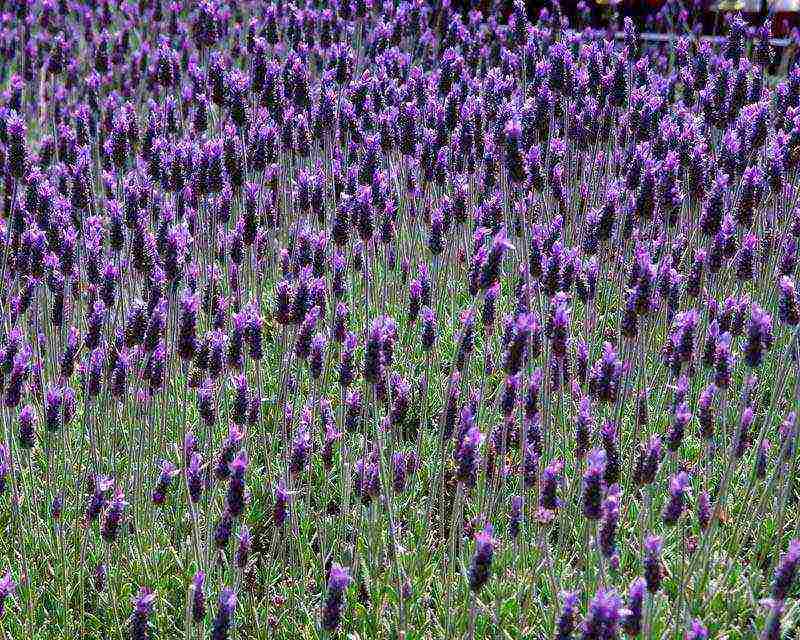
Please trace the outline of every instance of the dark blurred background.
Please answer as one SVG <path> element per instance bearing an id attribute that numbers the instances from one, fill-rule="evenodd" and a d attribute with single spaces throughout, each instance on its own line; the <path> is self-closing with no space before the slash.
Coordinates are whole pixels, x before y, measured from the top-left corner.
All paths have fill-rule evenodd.
<path id="1" fill-rule="evenodd" d="M 723 1 L 717 11 L 717 0 L 673 0 L 667 5 L 666 0 L 623 0 L 615 5 L 616 13 L 620 18 L 631 17 L 641 31 L 653 31 L 660 32 L 680 30 L 673 27 L 683 18 L 684 22 L 698 34 L 711 35 L 720 33 L 726 12 L 741 11 L 746 21 L 753 25 L 760 25 L 767 21 L 771 24 L 773 37 L 789 36 L 792 30 L 800 24 L 800 15 L 796 9 L 800 7 L 798 0 L 745 0 Z M 604 28 L 608 26 L 611 9 L 607 0 L 560 0 L 560 11 L 576 29 L 585 26 Z M 477 5 L 486 11 L 494 7 L 507 12 L 511 10 L 512 0 L 455 0 L 453 5 L 468 9 Z M 526 4 L 530 19 L 535 20 L 542 9 L 553 11 L 553 2 L 538 0 L 527 0 Z"/>

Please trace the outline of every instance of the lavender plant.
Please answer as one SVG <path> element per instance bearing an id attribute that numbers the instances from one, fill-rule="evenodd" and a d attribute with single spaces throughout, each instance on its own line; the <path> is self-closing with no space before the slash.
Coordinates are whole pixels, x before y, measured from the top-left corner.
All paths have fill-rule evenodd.
<path id="1" fill-rule="evenodd" d="M 796 287 L 800 230 L 800 68 L 792 60 L 775 74 L 769 24 L 750 26 L 737 14 L 726 17 L 719 42 L 698 37 L 696 3 L 668 2 L 652 24 L 676 36 L 662 44 L 645 44 L 629 19 L 620 33 L 567 23 L 557 2 L 534 12 L 521 3 L 427 3 L 422 0 L 142 0 L 138 2 L 9 0 L 0 17 L 0 525 L 0 638 L 430 638 L 780 638 L 796 629 L 800 540 L 796 417 L 800 407 L 800 304 Z"/>

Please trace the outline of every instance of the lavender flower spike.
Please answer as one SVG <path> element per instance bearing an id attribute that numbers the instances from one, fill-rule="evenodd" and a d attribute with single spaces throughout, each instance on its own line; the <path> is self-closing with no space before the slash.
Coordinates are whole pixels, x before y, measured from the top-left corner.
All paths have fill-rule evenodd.
<path id="1" fill-rule="evenodd" d="M 237 603 L 237 598 L 235 593 L 229 588 L 223 588 L 220 594 L 219 599 L 217 613 L 214 619 L 212 629 L 211 640 L 226 640 L 228 639 L 234 611 Z"/>
<path id="2" fill-rule="evenodd" d="M 16 588 L 16 584 L 13 579 L 10 572 L 8 569 L 0 581 L 0 616 L 2 616 L 5 609 L 6 601 L 14 592 Z"/>
<path id="3" fill-rule="evenodd" d="M 150 637 L 149 625 L 156 597 L 155 593 L 146 587 L 141 587 L 138 592 L 134 602 L 134 610 L 131 619 L 131 640 L 148 640 Z"/>
<path id="4" fill-rule="evenodd" d="M 325 630 L 332 632 L 337 629 L 341 621 L 344 605 L 344 593 L 351 581 L 349 573 L 347 569 L 335 563 L 331 567 L 328 582 L 327 592 L 322 615 L 322 625 Z"/>
<path id="5" fill-rule="evenodd" d="M 772 597 L 774 600 L 781 601 L 785 600 L 794 582 L 798 566 L 800 563 L 800 539 L 794 539 L 790 541 L 787 551 L 781 557 L 774 574 L 772 588 Z"/>
<path id="6" fill-rule="evenodd" d="M 475 535 L 475 551 L 470 566 L 468 575 L 470 589 L 476 593 L 481 590 L 488 580 L 492 562 L 496 542 L 493 536 L 493 529 L 488 523 L 486 527 Z"/>
<path id="7" fill-rule="evenodd" d="M 708 640 L 708 630 L 699 619 L 693 619 L 689 628 L 684 636 L 685 640 Z"/>

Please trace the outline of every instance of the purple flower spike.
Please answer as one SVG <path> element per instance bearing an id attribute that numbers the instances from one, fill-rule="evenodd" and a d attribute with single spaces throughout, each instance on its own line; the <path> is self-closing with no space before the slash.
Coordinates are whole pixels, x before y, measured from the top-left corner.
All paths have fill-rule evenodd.
<path id="1" fill-rule="evenodd" d="M 708 630 L 699 619 L 694 619 L 690 624 L 690 626 L 684 636 L 685 640 L 708 640 Z"/>
<path id="2" fill-rule="evenodd" d="M 211 637 L 212 640 L 227 640 L 232 622 L 233 615 L 237 602 L 236 594 L 229 588 L 223 588 L 220 594 L 219 599 L 217 613 L 213 621 Z"/>
<path id="3" fill-rule="evenodd" d="M 494 285 L 500 275 L 500 270 L 503 258 L 505 254 L 509 249 L 513 249 L 513 244 L 508 240 L 505 228 L 501 228 L 493 238 L 489 251 L 481 270 L 478 285 L 481 290 L 487 289 Z"/>
<path id="4" fill-rule="evenodd" d="M 124 495 L 120 489 L 117 489 L 114 495 L 106 508 L 105 516 L 101 530 L 101 535 L 106 542 L 112 542 L 116 541 L 120 528 L 125 516 L 125 508 L 129 504 L 125 501 Z"/>
<path id="5" fill-rule="evenodd" d="M 36 418 L 36 414 L 34 408 L 30 405 L 25 405 L 19 414 L 18 420 L 19 424 L 18 438 L 20 445 L 23 449 L 30 449 L 34 446 L 36 438 L 35 428 Z"/>
<path id="6" fill-rule="evenodd" d="M 752 368 L 758 367 L 764 359 L 764 352 L 769 350 L 772 346 L 774 340 L 771 316 L 766 312 L 756 305 L 753 305 L 751 310 L 750 321 L 747 334 L 747 343 L 745 346 L 745 361 L 748 366 Z"/>
<path id="7" fill-rule="evenodd" d="M 468 487 L 475 486 L 479 457 L 479 449 L 485 437 L 473 423 L 464 434 L 458 447 L 456 452 L 457 476 L 460 482 L 464 483 Z M 471 420 L 471 411 L 466 407 L 462 413 L 462 422 L 464 418 L 464 412 L 468 412 Z"/>
<path id="8" fill-rule="evenodd" d="M 540 500 L 540 507 L 548 511 L 555 511 L 561 507 L 562 502 L 558 495 L 559 486 L 563 481 L 562 475 L 564 468 L 564 462 L 560 459 L 556 459 L 551 461 L 543 471 L 541 477 Z"/>
<path id="9" fill-rule="evenodd" d="M 639 577 L 632 582 L 629 588 L 628 592 L 626 612 L 623 617 L 621 626 L 625 633 L 632 637 L 638 636 L 641 631 L 644 596 L 645 596 L 646 582 L 644 578 Z"/>
<path id="10" fill-rule="evenodd" d="M 644 576 L 648 591 L 652 594 L 656 593 L 660 588 L 663 571 L 661 561 L 661 555 L 663 544 L 662 538 L 654 535 L 650 535 L 644 539 L 644 556 L 643 560 L 644 570 Z"/>
<path id="11" fill-rule="evenodd" d="M 782 634 L 782 620 L 785 606 L 783 600 L 773 600 L 769 602 L 769 613 L 764 627 L 760 636 L 760 640 L 781 640 Z"/>
<path id="12" fill-rule="evenodd" d="M 197 504 L 201 497 L 203 491 L 204 485 L 201 466 L 201 456 L 197 453 L 192 453 L 189 460 L 189 463 L 186 469 L 186 480 L 190 499 L 192 503 Z"/>
<path id="13" fill-rule="evenodd" d="M 622 362 L 617 356 L 617 352 L 611 344 L 607 342 L 603 344 L 603 355 L 592 368 L 589 377 L 589 392 L 601 402 L 610 403 L 616 401 L 622 372 Z"/>
<path id="14" fill-rule="evenodd" d="M 288 516 L 289 510 L 290 497 L 281 481 L 276 487 L 272 514 L 275 527 L 281 527 L 285 522 Z"/>
<path id="15" fill-rule="evenodd" d="M 584 516 L 590 520 L 597 520 L 601 517 L 602 494 L 602 483 L 606 465 L 606 455 L 604 451 L 600 449 L 595 449 L 588 455 L 588 465 L 583 477 L 582 502 L 582 508 Z"/>
<path id="16" fill-rule="evenodd" d="M 577 612 L 579 601 L 578 594 L 573 592 L 563 592 L 561 595 L 562 605 L 561 612 L 556 623 L 556 633 L 553 640 L 569 640 L 573 637 L 573 633 L 576 623 Z"/>
<path id="17" fill-rule="evenodd" d="M 662 519 L 665 524 L 671 525 L 676 523 L 684 511 L 685 507 L 686 496 L 690 486 L 688 475 L 684 472 L 679 472 L 670 479 L 669 489 L 670 497 L 662 512 Z"/>
<path id="18" fill-rule="evenodd" d="M 344 605 L 344 593 L 352 580 L 347 569 L 335 563 L 331 567 L 328 580 L 327 593 L 322 614 L 322 625 L 325 630 L 332 632 L 337 629 L 341 621 Z"/>
<path id="19" fill-rule="evenodd" d="M 476 593 L 479 592 L 488 580 L 496 543 L 491 525 L 487 524 L 486 527 L 475 535 L 475 551 L 470 566 L 468 574 L 470 590 Z"/>
<path id="20" fill-rule="evenodd" d="M 160 467 L 160 473 L 157 481 L 156 486 L 151 495 L 152 502 L 157 505 L 163 505 L 166 500 L 166 495 L 173 480 L 180 472 L 173 463 L 167 460 L 162 460 Z"/>
<path id="21" fill-rule="evenodd" d="M 134 610 L 131 619 L 131 636 L 132 640 L 148 640 L 150 637 L 149 625 L 155 602 L 156 594 L 146 587 L 141 587 L 138 592 L 134 601 Z"/>
<path id="22" fill-rule="evenodd" d="M 581 640 L 609 639 L 617 637 L 618 629 L 622 612 L 622 601 L 615 591 L 601 588 L 590 602 L 588 612 L 581 627 Z"/>
<path id="23" fill-rule="evenodd" d="M 13 579 L 11 574 L 8 569 L 0 581 L 0 616 L 2 616 L 4 612 L 7 600 L 14 592 L 16 588 L 16 584 Z"/>
<path id="24" fill-rule="evenodd" d="M 793 539 L 789 544 L 787 551 L 782 555 L 774 574 L 772 588 L 772 598 L 777 601 L 781 601 L 785 600 L 794 581 L 800 559 L 800 539 Z"/>
<path id="25" fill-rule="evenodd" d="M 615 565 L 618 561 L 616 546 L 616 537 L 620 514 L 621 488 L 616 484 L 609 487 L 603 500 L 601 507 L 601 522 L 598 534 L 598 541 L 600 549 L 603 555 Z"/>
<path id="26" fill-rule="evenodd" d="M 192 619 L 194 623 L 201 623 L 206 613 L 206 598 L 204 590 L 205 574 L 203 571 L 197 571 L 192 579 L 191 594 Z"/>
<path id="27" fill-rule="evenodd" d="M 228 489 L 225 500 L 226 509 L 230 512 L 231 516 L 236 517 L 240 516 L 243 512 L 245 507 L 245 473 L 249 463 L 249 459 L 245 450 L 241 450 L 229 465 L 230 475 Z"/>

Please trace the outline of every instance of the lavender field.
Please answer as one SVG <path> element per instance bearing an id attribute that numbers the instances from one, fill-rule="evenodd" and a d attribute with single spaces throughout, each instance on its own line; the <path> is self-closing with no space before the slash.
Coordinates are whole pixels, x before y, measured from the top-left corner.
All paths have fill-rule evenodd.
<path id="1" fill-rule="evenodd" d="M 800 492 L 797 412 L 800 408 L 800 299 L 796 285 L 800 220 L 800 66 L 775 65 L 769 30 L 728 15 L 718 44 L 685 33 L 672 42 L 648 46 L 628 19 L 623 34 L 569 27 L 556 5 L 528 17 L 521 3 L 466 12 L 423 0 L 171 1 L 6 0 L 0 16 L 0 397 L 0 640 L 101 639 L 349 639 L 726 640 L 797 638 L 800 631 Z"/>

